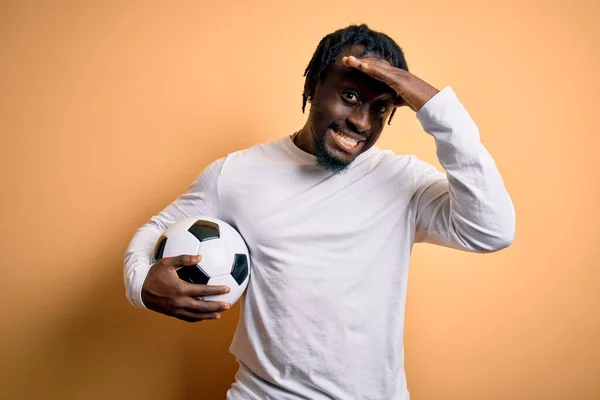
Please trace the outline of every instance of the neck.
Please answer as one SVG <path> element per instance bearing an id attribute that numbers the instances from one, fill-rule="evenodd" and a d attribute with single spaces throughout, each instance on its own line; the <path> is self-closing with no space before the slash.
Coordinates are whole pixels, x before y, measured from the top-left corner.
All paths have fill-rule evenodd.
<path id="1" fill-rule="evenodd" d="M 296 136 L 294 142 L 298 148 L 312 155 L 316 155 L 316 143 L 311 130 L 307 123 L 299 132 Z"/>

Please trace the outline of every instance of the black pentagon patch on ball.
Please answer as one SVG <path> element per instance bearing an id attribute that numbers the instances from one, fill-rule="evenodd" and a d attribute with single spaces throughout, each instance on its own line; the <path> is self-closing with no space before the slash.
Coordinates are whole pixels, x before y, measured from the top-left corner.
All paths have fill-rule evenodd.
<path id="1" fill-rule="evenodd" d="M 167 239 L 167 237 L 163 235 L 161 235 L 155 247 L 154 256 L 155 260 L 158 261 L 162 259 Z"/>
<path id="2" fill-rule="evenodd" d="M 181 279 L 190 283 L 201 284 L 207 284 L 209 278 L 201 269 L 196 266 L 188 266 L 180 268 L 176 271 L 178 275 Z"/>
<path id="3" fill-rule="evenodd" d="M 217 239 L 220 237 L 220 233 L 218 224 L 210 221 L 202 220 L 198 220 L 187 230 L 193 235 L 201 242 L 213 239 Z"/>
<path id="4" fill-rule="evenodd" d="M 234 261 L 231 272 L 232 276 L 240 286 L 248 276 L 248 263 L 247 258 L 245 254 L 235 254 Z"/>

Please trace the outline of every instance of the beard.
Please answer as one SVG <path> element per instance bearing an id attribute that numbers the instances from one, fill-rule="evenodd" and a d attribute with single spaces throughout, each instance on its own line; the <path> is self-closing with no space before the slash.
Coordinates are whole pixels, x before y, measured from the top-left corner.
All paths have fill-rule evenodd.
<path id="1" fill-rule="evenodd" d="M 325 142 L 329 129 L 336 129 L 340 126 L 335 122 L 331 122 L 322 135 L 315 135 L 316 143 L 316 148 L 315 152 L 317 164 L 323 168 L 335 174 L 339 174 L 346 171 L 348 166 L 350 165 L 352 161 L 341 160 L 330 153 Z"/>

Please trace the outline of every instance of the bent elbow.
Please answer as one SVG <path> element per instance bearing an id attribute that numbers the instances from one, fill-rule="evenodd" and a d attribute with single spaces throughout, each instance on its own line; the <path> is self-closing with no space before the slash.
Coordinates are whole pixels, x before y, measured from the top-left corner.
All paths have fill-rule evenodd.
<path id="1" fill-rule="evenodd" d="M 503 230 L 498 233 L 488 244 L 486 252 L 496 252 L 504 249 L 512 245 L 514 241 L 515 235 L 515 229 L 514 218 L 512 223 L 505 226 Z"/>
<path id="2" fill-rule="evenodd" d="M 511 201 L 509 211 L 506 212 L 504 218 L 498 218 L 499 225 L 493 239 L 490 243 L 490 252 L 494 252 L 502 250 L 512 245 L 514 241 L 516 228 L 516 215 L 514 207 Z"/>
<path id="3" fill-rule="evenodd" d="M 508 237 L 507 235 L 507 237 L 497 240 L 490 248 L 489 252 L 496 252 L 502 250 L 511 246 L 514 240 L 514 236 Z"/>

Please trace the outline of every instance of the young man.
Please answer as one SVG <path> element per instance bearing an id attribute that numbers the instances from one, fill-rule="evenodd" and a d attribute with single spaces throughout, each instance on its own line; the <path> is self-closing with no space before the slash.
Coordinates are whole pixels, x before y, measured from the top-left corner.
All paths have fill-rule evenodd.
<path id="1" fill-rule="evenodd" d="M 306 124 L 295 134 L 231 154 L 210 164 L 186 192 L 136 232 L 125 255 L 125 278 L 128 297 L 133 304 L 188 321 L 216 319 L 229 305 L 198 300 L 198 296 L 226 293 L 228 288 L 189 284 L 177 278 L 176 268 L 197 263 L 200 259 L 189 256 L 166 258 L 152 265 L 152 250 L 162 231 L 175 221 L 191 215 L 209 215 L 226 221 L 237 227 L 249 246 L 253 271 L 242 307 L 240 319 L 230 350 L 240 363 L 236 379 L 227 396 L 228 400 L 369 399 L 409 399 L 404 369 L 403 333 L 409 257 L 414 242 L 428 242 L 474 252 L 491 252 L 507 247 L 513 240 L 515 225 L 514 208 L 493 160 L 480 141 L 478 129 L 449 86 L 440 91 L 408 72 L 402 51 L 389 37 L 363 26 L 350 26 L 323 37 L 305 72 L 304 103 L 312 103 Z M 373 146 L 398 106 L 411 108 L 426 132 L 434 137 L 444 174 L 414 156 L 397 155 Z"/>

